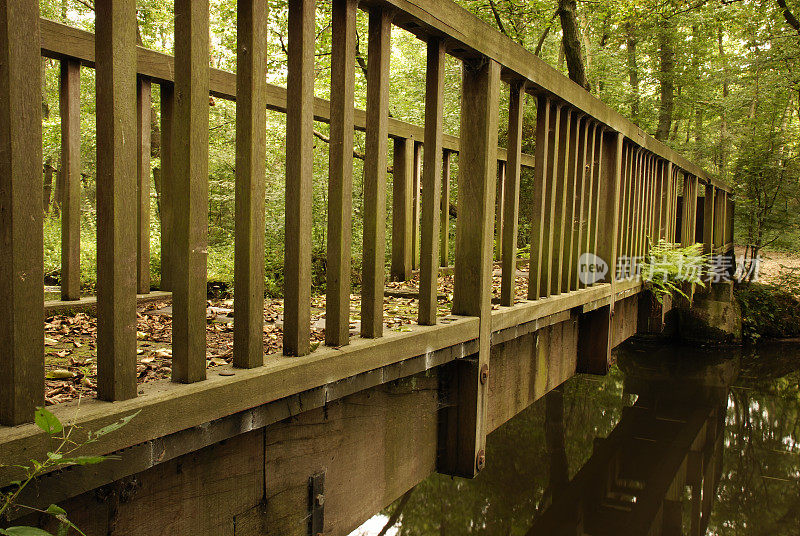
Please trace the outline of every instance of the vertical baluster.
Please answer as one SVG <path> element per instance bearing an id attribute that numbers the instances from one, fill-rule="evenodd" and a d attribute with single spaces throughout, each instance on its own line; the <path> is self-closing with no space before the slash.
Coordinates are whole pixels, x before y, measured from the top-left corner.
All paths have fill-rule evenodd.
<path id="1" fill-rule="evenodd" d="M 644 193 L 643 210 L 642 243 L 642 256 L 646 255 L 647 250 L 649 246 L 649 241 L 651 237 L 650 228 L 650 222 L 652 186 L 650 173 L 651 163 L 651 155 L 645 152 L 643 167 L 643 183 Z"/>
<path id="2" fill-rule="evenodd" d="M 714 224 L 715 194 L 715 188 L 710 184 L 706 184 L 705 189 L 703 223 L 703 254 L 709 254 L 713 253 L 714 247 Z"/>
<path id="3" fill-rule="evenodd" d="M 438 253 L 439 226 L 440 188 L 443 116 L 445 47 L 442 39 L 430 38 L 427 44 L 427 60 L 425 114 L 425 144 L 421 199 L 421 244 L 418 322 L 423 325 L 436 325 L 437 309 Z"/>
<path id="4" fill-rule="evenodd" d="M 583 118 L 576 113 L 572 117 L 569 140 L 569 149 L 565 179 L 564 204 L 563 253 L 563 259 L 561 263 L 561 292 L 568 292 L 572 290 L 572 281 L 575 270 L 575 263 L 573 263 L 573 236 L 575 228 L 575 197 L 577 174 L 577 167 L 579 163 L 580 144 L 581 140 L 580 133 Z"/>
<path id="5" fill-rule="evenodd" d="M 266 130 L 267 0 L 237 0 L 236 151 L 235 203 L 234 300 L 234 335 L 233 358 L 235 367 L 254 368 L 263 364 L 264 348 L 263 338 L 264 318 L 264 217 L 266 161 Z M 331 147 L 335 145 L 332 126 Z"/>
<path id="6" fill-rule="evenodd" d="M 137 84 L 137 131 L 138 135 L 137 152 L 137 283 L 137 293 L 146 295 L 150 290 L 150 218 L 151 128 L 151 81 L 144 77 L 138 77 Z"/>
<path id="7" fill-rule="evenodd" d="M 548 145 L 549 149 L 546 171 L 546 196 L 544 200 L 545 210 L 543 224 L 543 237 L 541 267 L 541 278 L 540 297 L 549 297 L 552 293 L 554 276 L 553 272 L 554 252 L 554 238 L 555 216 L 558 180 L 557 179 L 561 136 L 560 131 L 562 120 L 562 104 L 554 104 L 550 116 L 549 139 Z"/>
<path id="8" fill-rule="evenodd" d="M 603 162 L 600 166 L 602 170 L 598 200 L 599 204 L 597 214 L 600 221 L 600 228 L 597 240 L 598 255 L 609 264 L 609 275 L 607 280 L 612 282 L 612 292 L 615 278 L 615 271 L 617 256 L 617 244 L 616 239 L 619 222 L 619 191 L 622 177 L 623 135 L 619 133 L 610 133 L 601 144 Z"/>
<path id="9" fill-rule="evenodd" d="M 598 132 L 601 128 L 598 123 L 593 122 L 591 127 L 587 149 L 587 185 L 585 193 L 586 215 L 586 222 L 585 237 L 583 241 L 583 251 L 586 253 L 595 253 L 595 224 L 597 217 L 595 208 L 595 189 L 597 184 L 596 173 L 596 161 Z"/>
<path id="10" fill-rule="evenodd" d="M 636 154 L 635 147 L 631 142 L 627 142 L 627 162 L 624 179 L 627 183 L 626 201 L 625 226 L 624 232 L 625 236 L 625 249 L 623 253 L 629 261 L 634 257 L 635 215 L 634 211 L 635 207 L 635 164 Z"/>
<path id="11" fill-rule="evenodd" d="M 504 206 L 504 186 L 506 175 L 506 161 L 497 161 L 497 175 L 495 201 L 495 211 L 494 248 L 494 261 L 500 261 L 502 257 L 503 228 L 504 224 L 503 220 Z"/>
<path id="12" fill-rule="evenodd" d="M 482 369 L 488 373 L 491 342 L 491 295 L 493 218 L 497 157 L 498 104 L 500 79 L 500 65 L 489 58 L 478 67 L 464 64 L 461 109 L 461 153 L 471 156 L 459 160 L 458 209 L 465 217 L 458 218 L 453 313 L 480 317 L 478 359 L 457 360 L 458 392 L 454 421 L 458 423 L 454 437 L 447 440 L 446 449 L 452 453 L 442 470 L 447 473 L 471 477 L 483 466 L 478 460 L 485 449 L 486 419 L 488 384 L 480 379 Z"/>
<path id="13" fill-rule="evenodd" d="M 35 407 L 44 403 L 43 277 L 43 209 L 41 106 L 41 67 L 39 33 L 39 3 L 28 0 L 6 0 L 0 3 L 0 124 L 0 227 L 2 234 L 0 241 L 0 355 L 0 425 L 16 425 L 33 420 Z"/>
<path id="14" fill-rule="evenodd" d="M 375 7 L 369 11 L 369 41 L 368 45 L 366 158 L 364 164 L 364 221 L 361 336 L 367 338 L 381 337 L 383 332 L 383 299 L 385 276 L 385 221 L 386 187 L 385 183 L 388 137 L 388 97 L 389 65 L 391 49 L 391 15 L 386 9 Z"/>
<path id="15" fill-rule="evenodd" d="M 691 205 L 690 201 L 691 193 L 691 180 L 689 175 L 682 171 L 683 175 L 683 184 L 682 207 L 681 246 L 685 247 L 695 242 L 693 235 L 690 235 L 691 221 Z"/>
<path id="16" fill-rule="evenodd" d="M 671 228 L 674 227 L 673 219 L 673 194 L 672 165 L 670 161 L 663 160 L 660 172 L 662 188 L 663 201 L 661 207 L 661 214 L 660 218 L 661 224 L 661 238 L 667 241 L 672 241 Z"/>
<path id="17" fill-rule="evenodd" d="M 420 250 L 420 214 L 421 200 L 420 196 L 421 190 L 422 161 L 423 149 L 423 144 L 416 141 L 414 145 L 413 162 L 413 212 L 412 223 L 413 227 L 412 240 L 412 270 L 419 270 Z"/>
<path id="18" fill-rule="evenodd" d="M 204 380 L 206 376 L 206 312 L 207 278 L 208 173 L 209 75 L 209 0 L 175 0 L 175 105 L 173 126 L 174 213 L 173 320 L 173 362 L 172 377 L 174 381 L 189 383 Z"/>
<path id="19" fill-rule="evenodd" d="M 664 161 L 660 159 L 656 159 L 654 170 L 655 192 L 654 221 L 654 234 L 653 239 L 656 244 L 664 237 L 664 223 L 665 191 Z"/>
<path id="20" fill-rule="evenodd" d="M 629 162 L 631 147 L 626 141 L 623 145 L 622 175 L 620 187 L 620 224 L 619 229 L 620 233 L 618 241 L 618 251 L 620 257 L 627 257 L 627 219 L 629 215 L 628 204 L 629 193 L 630 191 L 628 177 L 629 168 L 630 168 Z M 615 274 L 624 278 L 626 274 Z"/>
<path id="21" fill-rule="evenodd" d="M 173 136 L 174 84 L 170 82 L 162 82 L 160 88 L 160 115 L 161 141 L 160 152 L 161 168 L 160 172 L 161 194 L 160 212 L 161 216 L 161 277 L 160 290 L 165 291 L 172 291 L 174 256 L 173 238 L 174 216 L 174 183 L 175 179 L 173 163 L 174 146 L 172 142 Z"/>
<path id="22" fill-rule="evenodd" d="M 643 152 L 641 148 L 637 146 L 636 150 L 634 164 L 634 193 L 635 197 L 634 202 L 632 227 L 634 235 L 633 244 L 633 258 L 638 262 L 637 258 L 640 254 L 642 238 L 642 221 L 644 192 L 643 185 Z"/>
<path id="23" fill-rule="evenodd" d="M 81 200 L 80 187 L 81 183 L 80 130 L 80 62 L 72 59 L 62 59 L 60 69 L 61 158 L 61 175 L 64 182 L 61 218 L 61 300 L 78 300 L 80 296 L 80 210 Z"/>
<path id="24" fill-rule="evenodd" d="M 413 227 L 412 223 L 413 213 L 413 184 L 414 144 L 413 140 L 405 138 L 394 138 L 393 181 L 392 259 L 391 264 L 391 278 L 395 281 L 406 281 L 412 277 L 412 243 Z"/>
<path id="25" fill-rule="evenodd" d="M 98 329 L 97 333 L 98 397 L 104 400 L 122 400 L 136 397 L 136 225 L 137 168 L 136 77 L 136 17 L 134 0 L 104 0 L 96 2 L 97 186 L 97 297 Z"/>
<path id="26" fill-rule="evenodd" d="M 562 293 L 562 270 L 565 247 L 566 225 L 567 227 L 566 203 L 567 185 L 569 178 L 569 172 L 572 140 L 573 120 L 573 111 L 570 107 L 561 113 L 560 132 L 556 173 L 554 185 L 554 209 L 552 213 L 553 227 L 551 282 L 551 294 L 556 295 Z"/>
<path id="27" fill-rule="evenodd" d="M 501 305 L 513 306 L 515 298 L 515 287 L 517 267 L 517 243 L 519 212 L 519 199 L 521 172 L 522 129 L 524 113 L 524 83 L 513 81 L 510 85 L 508 143 L 508 160 L 505 174 L 503 226 L 502 260 Z"/>
<path id="28" fill-rule="evenodd" d="M 451 170 L 451 157 L 452 151 L 445 149 L 442 154 L 442 179 L 440 227 L 440 267 L 447 267 L 449 264 L 449 241 L 450 219 L 449 214 L 450 202 L 449 198 L 450 192 Z"/>
<path id="29" fill-rule="evenodd" d="M 528 297 L 529 301 L 542 297 L 545 290 L 543 279 L 544 272 L 543 267 L 546 258 L 545 249 L 545 232 L 548 203 L 546 204 L 548 168 L 548 159 L 550 143 L 551 103 L 549 98 L 545 96 L 539 96 L 537 100 L 537 114 L 534 177 L 533 194 L 533 209 L 531 219 L 531 228 Z"/>
<path id="30" fill-rule="evenodd" d="M 649 158 L 649 168 L 648 175 L 649 191 L 648 230 L 648 250 L 657 239 L 657 232 L 656 228 L 657 222 L 656 214 L 657 204 L 657 173 L 656 171 L 657 163 L 655 155 L 651 154 Z"/>
<path id="31" fill-rule="evenodd" d="M 579 144 L 580 148 L 576 188 L 577 224 L 575 236 L 575 247 L 573 263 L 574 263 L 573 270 L 579 268 L 577 264 L 580 257 L 586 252 L 585 241 L 588 223 L 587 213 L 588 209 L 587 190 L 589 186 L 589 171 L 591 167 L 589 160 L 592 156 L 589 152 L 590 148 L 590 137 L 594 127 L 591 117 L 586 117 L 583 128 L 581 132 L 581 138 Z M 584 283 L 578 277 L 574 287 L 576 289 L 584 287 Z"/>
<path id="32" fill-rule="evenodd" d="M 334 0 L 332 20 L 333 35 L 331 77 L 331 142 L 329 148 L 328 226 L 326 318 L 325 343 L 331 346 L 341 346 L 349 343 L 349 323 L 351 280 L 352 207 L 353 137 L 353 111 L 355 79 L 356 21 L 357 0 Z"/>
<path id="33" fill-rule="evenodd" d="M 599 125 L 596 132 L 594 174 L 592 194 L 593 204 L 592 210 L 595 216 L 591 236 L 590 251 L 595 255 L 599 255 L 599 245 L 601 237 L 599 236 L 600 228 L 600 221 L 604 216 L 600 211 L 601 202 L 600 198 L 601 192 L 601 183 L 604 179 L 604 173 L 603 169 L 604 161 L 604 144 L 606 140 L 606 130 L 604 126 Z M 609 263 L 609 271 L 615 270 L 615 266 L 610 259 L 602 259 Z"/>
<path id="34" fill-rule="evenodd" d="M 285 287 L 283 349 L 285 355 L 300 356 L 308 354 L 310 350 L 311 239 L 313 158 L 314 49 L 315 35 L 315 0 L 297 0 L 289 3 L 289 34 L 287 94 L 292 96 L 287 102 L 286 194 Z"/>

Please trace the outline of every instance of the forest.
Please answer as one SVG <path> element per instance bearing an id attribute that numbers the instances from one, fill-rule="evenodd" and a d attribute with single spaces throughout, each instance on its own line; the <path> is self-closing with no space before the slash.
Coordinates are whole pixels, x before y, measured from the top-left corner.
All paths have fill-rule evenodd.
<path id="1" fill-rule="evenodd" d="M 746 246 L 749 256 L 767 249 L 796 250 L 800 239 L 800 136 L 800 4 L 787 0 L 626 0 L 615 2 L 564 0 L 458 0 L 459 4 L 564 73 L 649 133 L 734 187 L 737 244 Z M 226 288 L 233 285 L 233 249 L 235 102 L 210 98 L 209 227 L 208 279 Z M 60 162 L 59 62 L 43 57 L 43 176 L 45 191 L 45 272 L 51 284 L 58 284 L 60 268 Z M 284 195 L 285 116 L 278 112 L 268 112 L 265 273 L 268 294 L 278 296 L 282 290 Z M 95 197 L 95 97 L 94 70 L 81 68 L 81 285 L 90 290 L 96 282 Z M 395 26 L 392 36 L 390 116 L 419 125 L 424 123 L 425 45 L 411 34 Z M 324 291 L 328 137 L 328 124 L 315 123 L 313 251 L 314 291 Z M 173 54 L 173 2 L 139 0 L 137 9 L 139 42 L 146 48 Z M 233 72 L 236 68 L 235 0 L 211 0 L 211 66 Z M 160 204 L 159 89 L 152 86 L 151 280 L 156 289 L 160 278 Z M 268 81 L 285 87 L 287 0 L 269 0 Z M 315 95 L 326 99 L 330 92 L 331 2 L 317 2 Z M 91 0 L 41 0 L 41 16 L 93 32 L 94 8 Z M 460 61 L 447 57 L 444 132 L 457 136 L 459 125 Z M 353 201 L 353 273 L 356 286 L 360 272 L 362 188 L 361 166 L 355 161 Z M 366 102 L 366 13 L 359 12 L 355 107 L 364 109 Z M 533 173 L 525 169 L 521 182 L 520 244 L 526 244 Z M 535 99 L 528 97 L 523 124 L 523 152 L 534 153 L 536 112 Z M 500 145 L 506 146 L 507 106 L 501 102 Z M 354 157 L 364 156 L 364 134 L 356 131 Z M 387 240 L 391 239 L 391 208 L 387 217 Z M 451 188 L 451 202 L 454 206 L 458 191 Z M 457 174 L 457 157 L 453 158 L 453 174 Z M 455 233 L 455 218 L 451 218 L 451 235 Z"/>

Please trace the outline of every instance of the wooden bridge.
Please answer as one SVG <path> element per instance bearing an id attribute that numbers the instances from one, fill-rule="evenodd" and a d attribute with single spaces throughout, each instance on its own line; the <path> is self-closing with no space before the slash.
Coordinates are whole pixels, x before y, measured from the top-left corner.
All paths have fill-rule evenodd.
<path id="1" fill-rule="evenodd" d="M 49 446 L 43 433 L 31 423 L 35 407 L 43 404 L 43 325 L 41 54 L 61 61 L 62 167 L 66 183 L 62 223 L 62 299 L 79 299 L 79 71 L 96 70 L 97 124 L 97 335 L 98 399 L 54 406 L 53 413 L 87 431 L 140 411 L 132 425 L 91 445 L 92 453 L 117 453 L 120 460 L 50 474 L 28 492 L 28 504 L 64 503 L 86 534 L 308 534 L 344 534 L 433 471 L 472 478 L 485 464 L 485 435 L 578 371 L 602 374 L 608 369 L 611 349 L 637 331 L 642 279 L 617 273 L 618 259 L 645 256 L 652 241 L 703 242 L 708 253 L 731 254 L 733 234 L 730 188 L 650 136 L 568 79 L 449 0 L 333 0 L 331 101 L 314 97 L 314 0 L 289 0 L 287 89 L 266 84 L 266 1 L 239 0 L 237 15 L 237 75 L 209 68 L 209 1 L 175 0 L 175 58 L 136 46 L 135 0 L 97 0 L 95 35 L 39 18 L 37 1 L 1 0 L 0 5 L 0 312 L 0 463 L 10 465 L 45 456 Z M 206 370 L 206 269 L 208 190 L 208 95 L 236 101 L 235 311 L 233 365 Z M 150 87 L 161 85 L 163 286 L 173 298 L 172 381 L 136 385 L 136 294 L 149 292 Z M 286 216 L 283 356 L 263 354 L 265 138 L 267 108 L 286 113 Z M 325 346 L 313 351 L 310 344 L 312 151 L 315 121 L 330 123 Z M 416 34 L 427 46 L 425 125 L 416 126 L 388 117 L 388 90 L 392 26 Z M 366 131 L 361 336 L 350 338 L 353 130 Z M 389 256 L 391 278 L 403 279 L 419 268 L 419 323 L 408 331 L 384 333 L 384 289 Z M 437 279 L 448 255 L 448 189 L 453 179 L 458 189 L 452 315 L 437 318 Z M 445 53 L 463 61 L 460 139 L 442 134 Z M 354 109 L 355 20 L 358 8 L 369 15 L 366 111 Z M 529 95 L 537 114 L 535 155 L 522 154 L 522 116 Z M 530 244 L 527 300 L 517 300 L 517 244 Z M 610 267 L 597 282 L 578 278 L 579 257 L 593 253 Z M 510 92 L 508 147 L 498 148 L 499 92 Z M 534 206 L 519 206 L 521 167 L 534 168 Z M 388 140 L 392 139 L 392 244 L 386 242 Z M 497 308 L 491 304 L 494 243 L 503 279 Z M 520 210 L 531 214 L 531 236 L 518 237 Z M 0 483 L 15 479 L 14 469 L 1 468 Z M 309 505 L 309 480 L 323 498 Z M 459 154 L 458 176 L 451 178 L 449 160 Z"/>

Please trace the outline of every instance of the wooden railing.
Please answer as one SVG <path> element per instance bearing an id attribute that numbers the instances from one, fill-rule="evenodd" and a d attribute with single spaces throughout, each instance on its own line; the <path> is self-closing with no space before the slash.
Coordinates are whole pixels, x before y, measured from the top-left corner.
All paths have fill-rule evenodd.
<path id="1" fill-rule="evenodd" d="M 453 315 L 478 318 L 478 322 L 449 325 L 436 344 L 477 340 L 476 359 L 463 360 L 454 452 L 442 471 L 471 475 L 484 439 L 485 381 L 493 329 L 512 321 L 527 321 L 608 297 L 613 307 L 619 258 L 643 256 L 652 240 L 694 242 L 699 184 L 705 184 L 703 240 L 709 248 L 724 248 L 732 242 L 730 188 L 650 136 L 568 79 L 452 2 L 444 0 L 333 0 L 331 102 L 314 97 L 314 0 L 289 1 L 287 89 L 266 84 L 266 1 L 239 0 L 237 18 L 237 75 L 209 68 L 209 12 L 207 0 L 175 0 L 175 58 L 136 46 L 135 0 L 96 1 L 96 35 L 39 18 L 36 2 L 8 0 L 0 6 L 0 94 L 0 220 L 3 229 L 0 256 L 0 368 L 0 424 L 30 423 L 35 406 L 43 404 L 41 105 L 40 54 L 61 60 L 62 172 L 66 183 L 62 237 L 62 298 L 79 298 L 79 70 L 94 67 L 97 81 L 97 333 L 98 397 L 106 402 L 136 398 L 136 295 L 149 289 L 150 84 L 161 84 L 162 287 L 173 292 L 173 381 L 192 384 L 206 379 L 206 266 L 208 194 L 208 94 L 236 101 L 235 300 L 233 366 L 244 369 L 263 368 L 264 222 L 266 109 L 286 112 L 286 216 L 283 351 L 288 357 L 310 354 L 313 121 L 330 122 L 325 344 L 335 349 L 348 344 L 351 277 L 353 130 L 365 130 L 361 339 L 382 338 L 387 251 L 385 237 L 388 141 L 393 139 L 393 233 L 390 276 L 403 280 L 419 267 L 419 325 L 437 324 L 437 275 L 448 259 L 449 185 L 458 182 Z M 406 29 L 427 43 L 425 122 L 423 128 L 388 117 L 388 93 L 392 25 Z M 444 57 L 447 53 L 463 61 L 460 139 L 443 134 Z M 359 7 L 369 14 L 366 111 L 354 109 L 355 20 Z M 531 215 L 529 303 L 515 309 L 519 211 Z M 536 98 L 536 155 L 522 154 L 522 122 L 527 94 Z M 492 326 L 491 285 L 495 241 L 503 269 L 500 302 L 510 312 Z M 591 253 L 608 264 L 608 276 L 594 284 L 579 280 L 577 267 L 583 253 Z M 319 374 L 225 407 L 232 411 L 286 395 L 290 385 L 307 388 L 330 377 Z M 498 148 L 499 91 L 509 91 L 508 147 Z M 522 166 L 534 168 L 534 206 L 519 206 Z M 389 355 L 379 362 L 367 359 L 358 370 L 402 360 Z M 458 177 L 450 177 L 450 157 L 459 153 Z M 154 415 L 151 430 L 135 440 L 165 431 Z M 215 379 L 209 390 L 236 380 Z M 681 229 L 677 229 L 679 196 L 682 200 Z M 398 335 L 386 343 L 396 349 Z"/>

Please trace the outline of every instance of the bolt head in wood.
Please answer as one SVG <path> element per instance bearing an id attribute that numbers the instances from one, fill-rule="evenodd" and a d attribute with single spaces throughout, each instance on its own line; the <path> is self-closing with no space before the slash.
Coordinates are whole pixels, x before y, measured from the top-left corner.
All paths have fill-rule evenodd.
<path id="1" fill-rule="evenodd" d="M 485 466 L 486 459 L 485 455 L 485 451 L 482 449 L 478 452 L 476 460 L 476 468 L 479 472 L 483 470 Z"/>
<path id="2" fill-rule="evenodd" d="M 489 371 L 487 364 L 483 364 L 480 370 L 480 383 L 483 385 L 487 384 Z"/>

